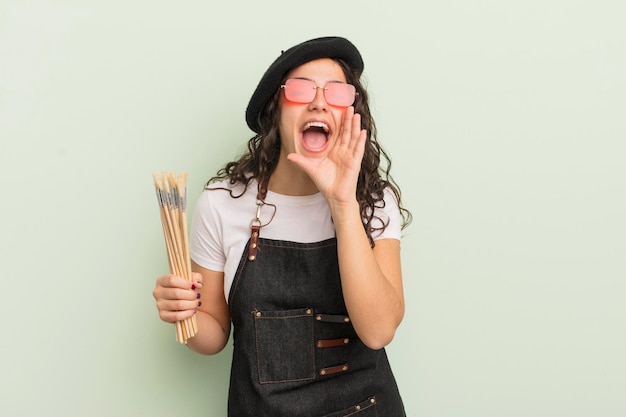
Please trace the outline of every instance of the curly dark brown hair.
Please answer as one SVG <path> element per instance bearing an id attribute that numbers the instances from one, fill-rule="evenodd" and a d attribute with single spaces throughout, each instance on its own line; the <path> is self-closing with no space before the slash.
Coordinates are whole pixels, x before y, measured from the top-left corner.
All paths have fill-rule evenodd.
<path id="1" fill-rule="evenodd" d="M 401 229 L 407 228 L 413 218 L 410 211 L 403 207 L 400 189 L 390 174 L 391 160 L 377 140 L 377 130 L 370 111 L 368 94 L 360 79 L 360 74 L 356 73 L 342 60 L 335 59 L 345 74 L 347 82 L 355 86 L 357 93 L 354 105 L 355 113 L 360 113 L 362 128 L 367 129 L 367 140 L 358 181 L 356 195 L 359 205 L 364 227 L 372 248 L 375 244 L 371 234 L 378 230 L 384 230 L 388 224 L 375 215 L 375 208 L 384 207 L 384 191 L 387 187 L 396 197 L 401 213 L 402 220 Z M 207 187 L 214 182 L 227 179 L 231 185 L 238 183 L 245 185 L 244 190 L 240 195 L 230 195 L 235 199 L 244 194 L 251 182 L 256 179 L 259 185 L 270 178 L 278 162 L 280 151 L 280 139 L 278 126 L 280 121 L 279 99 L 282 89 L 278 89 L 258 117 L 259 133 L 247 141 L 247 151 L 236 160 L 229 162 L 222 168 L 206 183 Z M 372 223 L 372 219 L 378 219 L 383 226 L 375 227 Z"/>

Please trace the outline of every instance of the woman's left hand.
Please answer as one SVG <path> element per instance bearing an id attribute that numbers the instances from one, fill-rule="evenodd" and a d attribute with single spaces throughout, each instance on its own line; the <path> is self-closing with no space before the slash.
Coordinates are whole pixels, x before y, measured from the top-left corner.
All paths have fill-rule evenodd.
<path id="1" fill-rule="evenodd" d="M 361 116 L 354 113 L 354 107 L 350 106 L 345 111 L 340 132 L 334 144 L 327 157 L 322 160 L 315 160 L 296 153 L 289 154 L 287 158 L 301 168 L 313 181 L 319 190 L 329 202 L 344 203 L 355 202 L 357 184 L 367 136 L 367 131 L 361 128 Z"/>

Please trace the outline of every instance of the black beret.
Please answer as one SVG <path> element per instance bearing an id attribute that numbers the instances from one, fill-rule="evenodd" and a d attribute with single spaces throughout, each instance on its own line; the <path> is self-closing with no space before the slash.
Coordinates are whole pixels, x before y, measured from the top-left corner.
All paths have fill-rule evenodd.
<path id="1" fill-rule="evenodd" d="M 283 52 L 269 67 L 261 79 L 250 100 L 246 110 L 246 121 L 251 130 L 258 133 L 260 129 L 257 119 L 259 114 L 263 111 L 268 101 L 279 87 L 286 73 L 292 69 L 313 60 L 324 58 L 338 58 L 344 61 L 359 74 L 363 71 L 364 65 L 361 55 L 355 46 L 345 38 L 339 37 L 322 37 L 303 42 Z"/>

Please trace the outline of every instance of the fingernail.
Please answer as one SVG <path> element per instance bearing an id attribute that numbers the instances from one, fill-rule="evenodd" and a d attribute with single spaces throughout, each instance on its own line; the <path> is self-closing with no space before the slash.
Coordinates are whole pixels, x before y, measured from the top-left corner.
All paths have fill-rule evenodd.
<path id="1" fill-rule="evenodd" d="M 192 284 L 191 289 L 193 290 L 197 289 L 196 288 L 195 284 Z"/>
<path id="2" fill-rule="evenodd" d="M 201 295 L 199 294 L 201 293 L 197 293 L 197 299 L 199 299 Z"/>
<path id="3" fill-rule="evenodd" d="M 197 305 L 198 307 L 202 305 L 202 302 L 200 301 L 199 300 Z"/>

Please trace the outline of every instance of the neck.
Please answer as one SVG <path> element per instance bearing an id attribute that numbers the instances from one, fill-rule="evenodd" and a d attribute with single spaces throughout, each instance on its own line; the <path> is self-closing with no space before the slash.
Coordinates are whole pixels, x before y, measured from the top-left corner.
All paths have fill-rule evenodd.
<path id="1" fill-rule="evenodd" d="M 285 195 L 298 196 L 310 195 L 315 194 L 319 191 L 309 176 L 294 164 L 288 160 L 281 152 L 277 166 L 270 178 L 268 186 L 269 190 L 276 193 Z"/>

